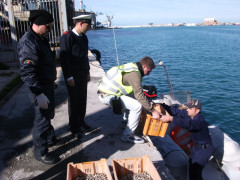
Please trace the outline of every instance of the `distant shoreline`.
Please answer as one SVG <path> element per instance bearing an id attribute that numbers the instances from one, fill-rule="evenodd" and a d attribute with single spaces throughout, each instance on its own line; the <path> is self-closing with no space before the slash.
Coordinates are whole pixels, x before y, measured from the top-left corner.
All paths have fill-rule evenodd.
<path id="1" fill-rule="evenodd" d="M 223 26 L 236 25 L 240 25 L 240 23 L 236 23 L 236 24 L 234 23 L 230 24 L 230 23 L 214 24 L 204 24 L 200 23 L 202 24 L 175 24 L 159 25 L 142 25 L 126 26 L 116 26 L 108 28 L 105 29 L 118 28 L 131 28 L 146 27 L 170 27 L 185 26 Z"/>
<path id="2" fill-rule="evenodd" d="M 176 24 L 172 23 L 166 24 L 157 24 L 141 25 L 137 25 L 121 26 L 105 27 L 98 27 L 95 29 L 112 29 L 127 28 L 131 28 L 148 27 L 170 27 L 187 26 L 191 26 L 189 27 L 196 26 L 223 26 L 236 25 L 240 25 L 240 23 L 236 22 L 237 23 L 226 23 L 215 22 L 211 23 L 188 23 Z"/>

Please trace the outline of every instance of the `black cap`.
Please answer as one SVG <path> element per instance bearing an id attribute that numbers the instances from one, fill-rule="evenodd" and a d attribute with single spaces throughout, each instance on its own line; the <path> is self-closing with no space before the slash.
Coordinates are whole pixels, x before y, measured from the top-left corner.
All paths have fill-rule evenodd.
<path id="1" fill-rule="evenodd" d="M 202 108 L 202 105 L 200 101 L 196 99 L 194 100 L 192 100 L 188 103 L 183 105 L 189 108 L 193 108 L 194 107 L 200 109 Z"/>
<path id="2" fill-rule="evenodd" d="M 53 22 L 53 20 L 54 22 L 53 17 L 48 11 L 44 10 L 31 10 L 30 13 L 29 22 L 30 20 L 33 24 L 42 25 L 48 24 Z"/>

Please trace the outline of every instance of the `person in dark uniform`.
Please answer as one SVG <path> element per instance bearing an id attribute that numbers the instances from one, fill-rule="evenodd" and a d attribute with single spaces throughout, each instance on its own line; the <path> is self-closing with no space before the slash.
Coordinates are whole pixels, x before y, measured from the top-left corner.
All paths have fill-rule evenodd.
<path id="1" fill-rule="evenodd" d="M 60 61 L 62 69 L 68 92 L 69 97 L 68 101 L 69 117 L 69 123 L 71 132 L 75 138 L 81 138 L 82 134 L 82 129 L 89 131 L 91 130 L 91 127 L 85 123 L 84 118 L 86 113 L 87 91 L 87 85 L 90 80 L 90 76 L 89 71 L 90 69 L 88 57 L 88 39 L 85 33 L 90 29 L 92 16 L 90 15 L 81 15 L 73 18 L 75 26 L 73 30 L 65 32 L 62 36 L 60 40 Z"/>
<path id="2" fill-rule="evenodd" d="M 191 136 L 194 143 L 191 153 L 189 161 L 189 176 L 190 180 L 202 180 L 202 171 L 204 167 L 208 162 L 210 157 L 211 157 L 213 150 L 211 139 L 208 128 L 208 124 L 205 120 L 201 112 L 202 105 L 200 101 L 195 99 L 196 100 L 192 100 L 188 103 L 183 105 L 188 109 L 186 110 L 183 109 L 181 110 L 174 106 L 168 106 L 164 104 L 161 105 L 172 115 L 162 115 L 161 120 L 165 122 L 173 122 L 178 126 L 187 129 L 191 132 Z"/>
<path id="3" fill-rule="evenodd" d="M 48 12 L 44 10 L 31 10 L 29 19 L 31 23 L 31 25 L 29 29 L 23 36 L 20 40 L 17 47 L 21 71 L 20 69 L 21 78 L 30 90 L 32 94 L 29 94 L 30 99 L 34 106 L 35 114 L 34 124 L 33 129 L 33 135 L 34 155 L 37 160 L 41 161 L 46 164 L 53 164 L 59 161 L 61 158 L 49 155 L 48 151 L 48 147 L 60 141 L 56 138 L 54 129 L 51 124 L 51 120 L 54 116 L 55 101 L 54 96 L 54 91 L 56 76 L 55 54 L 50 48 L 49 42 L 46 37 L 47 33 L 50 32 L 53 27 L 53 19 L 52 15 Z"/>

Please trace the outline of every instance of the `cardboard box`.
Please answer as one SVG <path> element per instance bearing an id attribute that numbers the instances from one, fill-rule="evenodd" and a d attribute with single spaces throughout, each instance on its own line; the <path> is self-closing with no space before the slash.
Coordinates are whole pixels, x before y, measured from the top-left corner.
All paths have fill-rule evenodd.
<path id="1" fill-rule="evenodd" d="M 146 172 L 150 175 L 153 180 L 161 180 L 161 178 L 155 167 L 149 157 L 145 155 L 139 158 L 133 158 L 118 160 L 114 159 L 113 158 L 112 163 L 114 174 L 114 176 L 115 180 L 117 180 L 129 174 L 137 174 L 141 173 L 145 171 Z"/>
<path id="2" fill-rule="evenodd" d="M 75 163 L 68 163 L 67 168 L 67 180 L 73 180 L 77 178 L 77 177 L 81 175 L 83 176 L 89 174 L 93 174 L 91 175 L 98 173 L 102 173 L 106 175 L 108 180 L 112 180 L 112 177 L 108 166 L 107 163 L 106 159 L 103 158 L 98 161 L 86 162 L 74 164 Z"/>
<path id="3" fill-rule="evenodd" d="M 143 135 L 157 136 L 164 137 L 166 133 L 168 127 L 168 123 L 162 122 L 164 121 L 154 119 L 151 115 L 147 114 L 143 111 L 142 112 L 140 123 L 142 124 L 143 128 Z M 155 104 L 153 108 L 159 112 L 160 112 L 164 115 L 168 114 L 168 112 L 159 104 Z"/>

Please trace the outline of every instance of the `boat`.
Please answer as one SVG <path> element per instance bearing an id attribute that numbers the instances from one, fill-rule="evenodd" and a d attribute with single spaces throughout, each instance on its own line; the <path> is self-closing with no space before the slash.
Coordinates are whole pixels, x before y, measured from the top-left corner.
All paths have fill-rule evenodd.
<path id="1" fill-rule="evenodd" d="M 208 164 L 204 167 L 202 175 L 204 180 L 240 180 L 240 145 L 215 125 L 210 125 L 209 130 L 214 150 Z M 161 154 L 164 160 L 166 165 L 175 179 L 188 179 L 188 154 L 183 147 L 188 148 L 188 150 L 191 150 L 191 140 L 187 134 L 187 129 L 181 129 L 183 134 L 185 134 L 184 138 L 185 142 L 184 146 L 180 147 L 174 139 L 172 133 L 175 127 L 171 122 L 168 127 L 167 131 L 164 137 L 152 136 L 148 138 L 152 142 L 150 142 Z M 183 104 L 191 100 L 190 93 L 188 90 L 182 91 L 177 91 L 173 92 L 172 87 L 169 76 L 167 71 L 166 66 L 163 66 L 166 72 L 169 84 L 170 89 L 170 93 L 162 94 L 160 98 L 155 98 L 151 100 L 155 103 L 164 103 L 170 106 L 171 105 L 181 106 Z M 164 64 L 160 61 L 159 64 L 161 66 Z"/>

